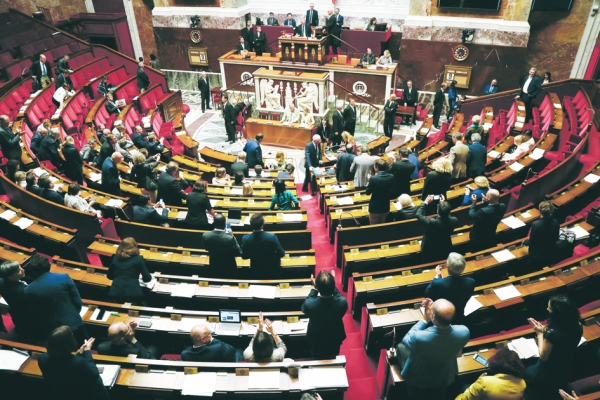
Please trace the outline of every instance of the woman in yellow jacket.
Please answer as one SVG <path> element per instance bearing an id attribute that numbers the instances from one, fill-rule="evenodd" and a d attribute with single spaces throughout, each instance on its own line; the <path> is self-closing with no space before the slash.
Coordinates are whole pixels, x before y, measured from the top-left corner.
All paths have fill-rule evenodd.
<path id="1" fill-rule="evenodd" d="M 517 354 L 507 348 L 502 348 L 492 357 L 488 361 L 489 374 L 484 374 L 463 393 L 457 396 L 455 400 L 519 400 L 523 397 L 526 385 L 524 380 L 525 372 L 525 368 Z"/>

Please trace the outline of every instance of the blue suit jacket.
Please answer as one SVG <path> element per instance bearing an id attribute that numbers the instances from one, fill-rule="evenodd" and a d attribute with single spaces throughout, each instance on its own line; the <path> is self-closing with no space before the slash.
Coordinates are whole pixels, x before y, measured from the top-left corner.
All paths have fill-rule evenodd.
<path id="1" fill-rule="evenodd" d="M 71 278 L 66 274 L 57 274 L 49 272 L 43 274 L 25 288 L 24 294 L 28 313 L 28 317 L 32 326 L 32 335 L 40 339 L 45 339 L 52 330 L 63 325 L 67 325 L 74 331 L 83 325 L 80 314 L 82 306 L 81 298 L 77 289 Z"/>
<path id="2" fill-rule="evenodd" d="M 248 140 L 244 146 L 243 151 L 247 153 L 247 157 L 246 162 L 250 168 L 254 168 L 255 165 L 259 165 L 264 166 L 263 161 L 262 153 L 262 149 L 258 141 L 254 140 Z"/>
<path id="3" fill-rule="evenodd" d="M 468 177 L 473 177 L 481 176 L 485 174 L 485 165 L 487 161 L 487 149 L 480 142 L 475 142 L 469 146 L 469 151 L 467 157 L 467 169 Z"/>
<path id="4" fill-rule="evenodd" d="M 140 223 L 154 225 L 161 225 L 169 221 L 167 217 L 168 213 L 166 208 L 162 209 L 162 214 L 159 215 L 155 208 L 151 206 L 135 206 L 133 212 L 133 221 Z"/>
<path id="5" fill-rule="evenodd" d="M 317 345 L 324 348 L 332 347 L 336 348 L 346 337 L 344 326 L 342 319 L 348 309 L 348 305 L 347 301 L 336 288 L 332 296 L 328 298 L 318 297 L 318 290 L 313 288 L 306 299 L 301 308 L 304 314 L 309 318 L 309 322 L 307 330 L 307 341 L 313 345 Z"/>
<path id="6" fill-rule="evenodd" d="M 241 361 L 236 355 L 236 349 L 232 346 L 213 337 L 213 340 L 208 344 L 196 348 L 192 347 L 186 349 L 181 353 L 182 361 L 201 362 L 236 362 Z"/>
<path id="7" fill-rule="evenodd" d="M 32 136 L 29 147 L 34 154 L 37 155 L 40 151 L 41 143 L 44 137 L 43 137 L 37 130 L 33 136 Z"/>
<path id="8" fill-rule="evenodd" d="M 109 157 L 104 160 L 102 167 L 102 191 L 119 196 L 121 195 L 119 175 L 119 172 L 116 166 L 110 157 Z"/>
<path id="9" fill-rule="evenodd" d="M 484 92 L 484 94 L 493 94 L 497 92 L 498 92 L 498 86 L 493 86 L 489 84 L 485 87 Z"/>
<path id="10" fill-rule="evenodd" d="M 290 20 L 285 18 L 283 26 L 293 26 L 294 28 L 296 27 L 296 23 L 295 19 Z"/>
<path id="11" fill-rule="evenodd" d="M 464 309 L 466 304 L 472 295 L 476 284 L 473 278 L 450 275 L 442 279 L 434 278 L 428 286 L 425 291 L 424 297 L 429 298 L 435 301 L 442 298 L 452 302 L 455 307 L 455 315 L 453 321 L 456 324 L 462 324 L 464 320 Z"/>
<path id="12" fill-rule="evenodd" d="M 457 356 L 469 340 L 470 334 L 468 327 L 460 325 L 452 325 L 444 330 L 433 326 L 427 328 L 427 323 L 422 320 L 415 324 L 402 340 L 402 344 L 410 350 L 410 355 L 402 371 L 401 375 L 409 385 L 422 388 L 445 387 L 453 382 L 458 372 Z"/>
<path id="13" fill-rule="evenodd" d="M 40 195 L 41 197 L 45 198 L 45 199 L 56 203 L 62 205 L 64 205 L 64 194 L 61 193 L 50 189 L 42 189 Z"/>
<path id="14" fill-rule="evenodd" d="M 275 234 L 262 231 L 254 231 L 253 233 L 242 237 L 242 259 L 250 259 L 251 273 L 254 279 L 275 279 L 281 277 L 281 258 L 286 254 Z"/>

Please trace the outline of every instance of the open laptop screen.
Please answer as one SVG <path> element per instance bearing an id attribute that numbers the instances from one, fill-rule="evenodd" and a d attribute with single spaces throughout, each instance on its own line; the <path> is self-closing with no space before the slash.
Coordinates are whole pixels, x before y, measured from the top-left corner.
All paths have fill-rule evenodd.
<path id="1" fill-rule="evenodd" d="M 240 323 L 241 321 L 240 311 L 234 310 L 220 310 L 219 313 L 220 322 L 225 323 Z"/>

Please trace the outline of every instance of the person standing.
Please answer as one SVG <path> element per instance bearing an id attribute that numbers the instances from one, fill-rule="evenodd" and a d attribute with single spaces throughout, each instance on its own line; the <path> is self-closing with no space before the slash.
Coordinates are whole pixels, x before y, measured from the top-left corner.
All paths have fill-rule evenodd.
<path id="1" fill-rule="evenodd" d="M 200 92 L 201 98 L 201 106 L 203 114 L 207 109 L 211 111 L 210 104 L 210 86 L 209 81 L 205 72 L 202 72 L 200 77 L 198 80 L 198 87 Z"/>
<path id="2" fill-rule="evenodd" d="M 228 139 L 231 144 L 234 144 L 236 131 L 235 130 L 235 125 L 237 117 L 234 106 L 227 100 L 229 100 L 228 95 L 222 95 L 223 109 L 223 116 Z"/>
<path id="3" fill-rule="evenodd" d="M 421 244 L 421 254 L 423 263 L 443 260 L 447 258 L 452 249 L 451 235 L 458 224 L 458 219 L 450 214 L 452 208 L 449 202 L 445 201 L 444 196 L 441 196 L 440 202 L 437 207 L 437 216 L 430 217 L 426 217 L 428 205 L 433 201 L 433 196 L 429 195 L 418 208 L 416 213 L 416 217 L 420 223 L 424 225 L 424 232 Z"/>
<path id="4" fill-rule="evenodd" d="M 347 300 L 341 295 L 335 285 L 335 273 L 332 269 L 332 272 L 322 271 L 317 275 L 316 279 L 311 275 L 312 286 L 313 287 L 305 301 L 302 305 L 301 310 L 309 319 L 306 336 L 313 358 L 318 359 L 334 359 L 339 353 L 341 345 L 346 336 L 343 322 L 343 318 L 348 308 Z"/>
<path id="5" fill-rule="evenodd" d="M 144 64 L 145 63 L 141 62 L 138 64 L 138 68 L 136 73 L 137 77 L 137 85 L 140 91 L 140 93 L 147 89 L 150 84 L 149 78 L 148 77 L 144 70 Z"/>
<path id="6" fill-rule="evenodd" d="M 183 202 L 182 201 L 187 198 L 187 194 L 183 190 L 190 186 L 186 180 L 179 174 L 179 165 L 175 162 L 172 161 L 167 164 L 165 171 L 160 175 L 157 183 L 158 189 L 158 198 L 162 200 L 165 204 L 172 206 L 182 206 Z"/>
<path id="7" fill-rule="evenodd" d="M 546 266 L 553 265 L 557 260 L 557 248 L 556 244 L 559 239 L 560 229 L 560 225 L 557 220 L 552 216 L 555 210 L 553 203 L 549 201 L 542 201 L 538 206 L 541 216 L 541 218 L 533 223 L 528 238 L 524 243 L 528 248 L 529 260 L 529 264 L 532 271 L 536 271 Z"/>
<path id="8" fill-rule="evenodd" d="M 47 60 L 45 54 L 40 54 L 39 61 L 35 61 L 30 68 L 30 74 L 33 79 L 37 82 L 37 90 L 40 90 L 52 82 L 54 82 L 54 78 L 52 73 L 52 69 L 50 64 Z"/>
<path id="9" fill-rule="evenodd" d="M 317 189 L 316 179 L 313 172 L 315 168 L 318 168 L 322 163 L 322 156 L 320 143 L 322 138 L 317 134 L 315 134 L 312 141 L 308 143 L 305 147 L 305 177 L 302 189 L 303 192 L 308 192 L 308 188 L 309 182 L 311 187 L 311 193 L 314 195 Z"/>
<path id="10" fill-rule="evenodd" d="M 540 93 L 542 89 L 541 84 L 541 79 L 537 77 L 535 68 L 530 68 L 527 78 L 521 82 L 520 92 L 515 98 L 516 100 L 520 100 L 524 103 L 526 110 L 526 122 L 532 118 L 532 102 L 535 97 Z"/>
<path id="11" fill-rule="evenodd" d="M 397 352 L 402 370 L 401 375 L 407 383 L 407 400 L 444 400 L 447 386 L 453 383 L 458 372 L 457 356 L 469 340 L 470 332 L 468 328 L 462 325 L 452 325 L 451 322 L 455 313 L 455 306 L 447 300 L 441 299 L 434 302 L 427 299 L 422 302 L 425 309 L 424 319 L 416 323 L 404 337 L 401 343 L 397 345 Z"/>
<path id="12" fill-rule="evenodd" d="M 273 181 L 273 185 L 275 189 L 275 193 L 272 197 L 272 200 L 268 210 L 273 210 L 277 205 L 277 210 L 291 210 L 299 208 L 299 201 L 290 191 L 286 189 L 285 185 L 285 181 L 277 178 Z"/>
<path id="13" fill-rule="evenodd" d="M 447 87 L 447 83 L 443 82 L 438 90 L 436 91 L 433 102 L 434 107 L 433 114 L 433 125 L 436 129 L 440 129 L 439 121 L 445 101 L 445 92 Z"/>
<path id="14" fill-rule="evenodd" d="M 451 302 L 455 307 L 455 314 L 452 323 L 457 324 L 464 325 L 465 320 L 464 309 L 474 291 L 476 284 L 475 279 L 468 277 L 463 277 L 460 275 L 464 272 L 466 265 L 466 259 L 460 254 L 452 251 L 447 257 L 445 266 L 448 268 L 448 274 L 444 279 L 443 272 L 444 265 L 438 265 L 436 268 L 436 274 L 434 278 L 427 287 L 424 294 L 424 297 L 433 301 L 440 299 L 445 299 Z"/>
<path id="15" fill-rule="evenodd" d="M 59 149 L 61 144 L 60 133 L 57 128 L 52 128 L 46 137 L 45 136 L 40 145 L 40 151 L 37 158 L 41 161 L 49 161 L 58 169 L 63 169 L 63 161 L 59 154 Z"/>
<path id="16" fill-rule="evenodd" d="M 379 224 L 385 222 L 390 209 L 390 200 L 395 197 L 396 189 L 394 176 L 387 172 L 387 163 L 381 158 L 374 162 L 375 175 L 370 178 L 366 188 L 366 195 L 371 195 L 369 203 L 369 218 L 370 224 Z"/>
<path id="17" fill-rule="evenodd" d="M 487 161 L 487 149 L 480 143 L 481 139 L 481 135 L 477 133 L 473 133 L 471 137 L 472 144 L 468 146 L 469 150 L 468 152 L 466 164 L 467 168 L 467 176 L 471 178 L 476 178 L 476 177 L 485 175 L 485 168 Z"/>
<path id="18" fill-rule="evenodd" d="M 362 145 L 358 150 L 358 154 L 354 159 L 352 164 L 350 168 L 350 172 L 354 174 L 354 183 L 355 189 L 363 188 L 367 186 L 368 182 L 368 176 L 374 173 L 374 164 L 377 157 L 369 155 L 368 145 Z"/>
<path id="19" fill-rule="evenodd" d="M 281 277 L 281 258 L 286 254 L 280 243 L 276 235 L 264 231 L 264 217 L 259 213 L 254 213 L 250 219 L 250 223 L 253 233 L 242 237 L 242 259 L 250 259 L 250 264 L 252 276 L 256 279 L 277 279 Z"/>
<path id="20" fill-rule="evenodd" d="M 409 80 L 406 87 L 404 91 L 404 105 L 410 107 L 415 107 L 418 103 L 418 95 L 419 97 L 418 90 L 413 85 L 412 81 Z M 412 120 L 412 116 L 408 116 L 405 122 L 407 125 L 411 125 L 415 122 Z"/>
<path id="21" fill-rule="evenodd" d="M 321 151 L 324 152 L 326 146 L 327 140 L 332 134 L 332 129 L 331 125 L 326 118 L 322 118 L 321 120 L 321 124 L 318 125 L 315 133 L 321 137 Z"/>
<path id="22" fill-rule="evenodd" d="M 155 169 L 158 164 L 158 160 L 159 156 L 157 155 L 149 160 L 140 152 L 138 152 L 133 157 L 133 166 L 130 172 L 130 180 L 137 183 L 137 186 L 143 194 L 149 196 L 151 203 L 156 203 L 156 192 L 157 186 Z M 136 135 L 134 132 L 134 140 Z"/>
<path id="23" fill-rule="evenodd" d="M 399 151 L 400 159 L 399 161 L 395 161 L 390 167 L 389 172 L 393 175 L 395 179 L 395 183 L 397 191 L 395 197 L 396 197 L 402 194 L 410 194 L 411 192 L 410 184 L 412 175 L 414 171 L 414 166 L 408 159 L 409 151 L 406 147 L 402 147 Z"/>
<path id="24" fill-rule="evenodd" d="M 24 301 L 24 294 L 27 284 L 22 280 L 25 276 L 24 270 L 17 261 L 5 261 L 0 266 L 0 294 L 10 308 L 9 312 L 14 326 L 15 333 L 24 338 L 28 332 L 28 325 L 27 310 Z M 3 327 L 2 321 L 0 321 L 0 328 Z"/>
<path id="25" fill-rule="evenodd" d="M 245 29 L 244 30 L 246 37 L 245 43 L 248 45 L 247 51 L 252 51 L 254 47 L 254 28 L 251 21 L 249 20 Z"/>
<path id="26" fill-rule="evenodd" d="M 247 163 L 246 165 L 246 158 L 247 156 L 245 151 L 242 151 L 238 153 L 236 162 L 232 164 L 230 169 L 232 177 L 233 176 L 235 176 L 237 172 L 242 172 L 245 178 L 249 177 L 249 168 Z"/>
<path id="27" fill-rule="evenodd" d="M 328 34 L 328 40 L 326 48 L 326 54 L 337 54 L 338 46 L 339 43 L 335 37 L 336 33 L 336 23 L 337 19 L 336 14 L 333 14 L 333 10 L 329 9 L 327 12 L 328 16 L 327 18 L 325 27 L 324 27 Z M 331 45 L 331 50 L 329 49 Z"/>
<path id="28" fill-rule="evenodd" d="M 2 155 L 9 160 L 16 160 L 21 163 L 21 158 L 22 150 L 20 144 L 21 137 L 25 134 L 25 131 L 20 128 L 17 129 L 15 134 L 11 131 L 12 123 L 7 115 L 0 115 L 0 148 L 2 151 Z"/>
<path id="29" fill-rule="evenodd" d="M 155 69 L 160 71 L 160 67 L 159 62 L 155 54 L 151 54 L 149 55 L 151 62 L 150 60 L 151 67 Z"/>
<path id="30" fill-rule="evenodd" d="M 386 102 L 384 108 L 384 114 L 385 112 L 383 127 L 384 133 L 387 137 L 392 138 L 393 134 L 395 120 L 396 112 L 398 105 L 396 101 L 396 94 L 391 94 L 389 99 Z"/>
<path id="31" fill-rule="evenodd" d="M 471 118 L 472 123 L 467 129 L 465 132 L 464 136 L 464 140 L 467 144 L 471 144 L 472 142 L 472 135 L 475 133 L 482 135 L 484 134 L 484 128 L 480 123 L 481 119 L 479 115 L 476 115 Z"/>
<path id="32" fill-rule="evenodd" d="M 257 56 L 262 56 L 265 51 L 266 47 L 266 37 L 264 33 L 262 33 L 262 30 L 261 26 L 257 25 L 256 28 L 256 32 L 254 35 L 254 49 L 256 53 Z"/>
<path id="33" fill-rule="evenodd" d="M 447 115 L 447 121 L 450 122 L 453 115 L 456 110 L 455 109 L 457 104 L 457 100 L 461 99 L 457 92 L 457 88 L 456 87 L 457 81 L 453 80 L 450 85 L 449 89 L 448 90 L 448 97 L 449 107 Z"/>
<path id="34" fill-rule="evenodd" d="M 215 276 L 233 278 L 239 275 L 237 266 L 236 257 L 242 256 L 242 251 L 236 239 L 231 231 L 226 231 L 226 217 L 219 213 L 214 215 L 213 230 L 202 234 L 202 240 L 204 248 L 209 252 L 209 264 L 211 271 Z"/>
<path id="35" fill-rule="evenodd" d="M 451 185 L 452 177 L 452 165 L 448 157 L 442 157 L 437 159 L 432 163 L 431 167 L 434 171 L 429 172 L 426 176 L 422 192 L 421 199 L 424 200 L 430 195 L 435 195 L 433 196 L 441 195 L 445 196 Z"/>
<path id="36" fill-rule="evenodd" d="M 114 152 L 111 157 L 105 160 L 102 165 L 102 184 L 101 182 L 102 191 L 117 196 L 121 196 L 120 182 L 121 180 L 117 166 L 119 164 L 123 161 L 123 155 L 119 152 Z"/>
<path id="37" fill-rule="evenodd" d="M 345 120 L 344 122 L 344 117 L 342 113 L 343 102 L 338 100 L 336 107 L 336 111 L 333 112 L 332 119 L 332 133 L 329 138 L 331 143 L 332 149 L 334 146 L 336 150 L 341 143 L 342 139 L 342 134 L 344 130 Z"/>
<path id="38" fill-rule="evenodd" d="M 79 152 L 74 145 L 74 140 L 72 136 L 68 136 L 65 138 L 65 142 L 62 148 L 62 153 L 65 159 L 64 166 L 64 170 L 65 174 L 70 180 L 78 182 L 79 184 L 83 184 L 83 170 L 82 172 L 83 161 L 81 156 Z"/>
<path id="39" fill-rule="evenodd" d="M 207 213 L 215 217 L 215 212 L 206 193 L 207 189 L 207 181 L 198 180 L 193 184 L 192 191 L 187 195 L 186 204 L 188 208 L 188 212 L 185 219 L 185 223 L 192 229 L 206 230 L 211 228 L 208 221 Z"/>
<path id="40" fill-rule="evenodd" d="M 355 99 L 351 98 L 349 103 L 344 110 L 343 114 L 344 126 L 344 130 L 354 136 L 355 129 L 356 125 L 356 116 L 357 116 L 356 112 Z"/>
<path id="41" fill-rule="evenodd" d="M 338 183 L 350 181 L 354 180 L 354 174 L 350 170 L 355 158 L 354 151 L 354 147 L 350 142 L 346 146 L 346 151 L 338 155 L 335 167 L 336 177 Z"/>
<path id="42" fill-rule="evenodd" d="M 495 189 L 490 189 L 482 198 L 483 203 L 480 207 L 476 205 L 476 195 L 472 193 L 472 201 L 468 216 L 474 221 L 470 234 L 471 252 L 475 252 L 496 246 L 496 231 L 498 223 L 501 221 L 506 211 L 506 205 L 499 203 L 499 192 Z"/>
<path id="43" fill-rule="evenodd" d="M 454 146 L 450 150 L 449 156 L 452 164 L 452 179 L 456 182 L 461 181 L 465 179 L 467 175 L 467 160 L 469 149 L 470 148 L 462 143 L 462 133 L 457 132 L 452 135 L 452 139 Z"/>
<path id="44" fill-rule="evenodd" d="M 141 275 L 143 282 L 151 282 L 152 276 L 148 271 L 144 259 L 141 255 L 136 242 L 134 238 L 129 237 L 122 240 L 112 258 L 107 274 L 107 278 L 113 281 L 109 291 L 108 296 L 114 301 L 119 303 L 128 302 L 134 303 L 137 305 L 143 305 L 144 301 L 143 293 L 139 281 Z"/>
<path id="45" fill-rule="evenodd" d="M 310 32 L 310 27 L 315 27 L 319 25 L 319 22 L 318 11 L 314 9 L 314 3 L 310 3 L 309 8 L 309 10 L 307 10 L 305 19 L 307 23 L 309 26 L 309 30 Z"/>
<path id="46" fill-rule="evenodd" d="M 248 166 L 251 167 L 258 165 L 264 166 L 264 163 L 262 153 L 261 143 L 264 137 L 262 133 L 256 135 L 255 140 L 248 140 L 244 146 L 243 150 L 246 154 L 246 161 Z"/>

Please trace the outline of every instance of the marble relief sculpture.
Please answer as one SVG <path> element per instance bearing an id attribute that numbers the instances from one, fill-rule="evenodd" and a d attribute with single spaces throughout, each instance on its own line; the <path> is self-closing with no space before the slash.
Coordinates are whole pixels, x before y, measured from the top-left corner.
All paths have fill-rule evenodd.
<path id="1" fill-rule="evenodd" d="M 318 86 L 316 83 L 311 83 L 303 82 L 301 90 L 297 93 L 296 98 L 296 102 L 298 107 L 303 110 L 305 109 L 312 113 L 314 106 L 318 113 L 320 111 L 319 107 Z"/>
<path id="2" fill-rule="evenodd" d="M 260 82 L 260 103 L 261 105 L 265 104 L 265 107 L 276 110 L 281 110 L 281 95 L 279 92 L 279 85 L 273 86 L 274 82 L 273 80 L 262 79 Z"/>

